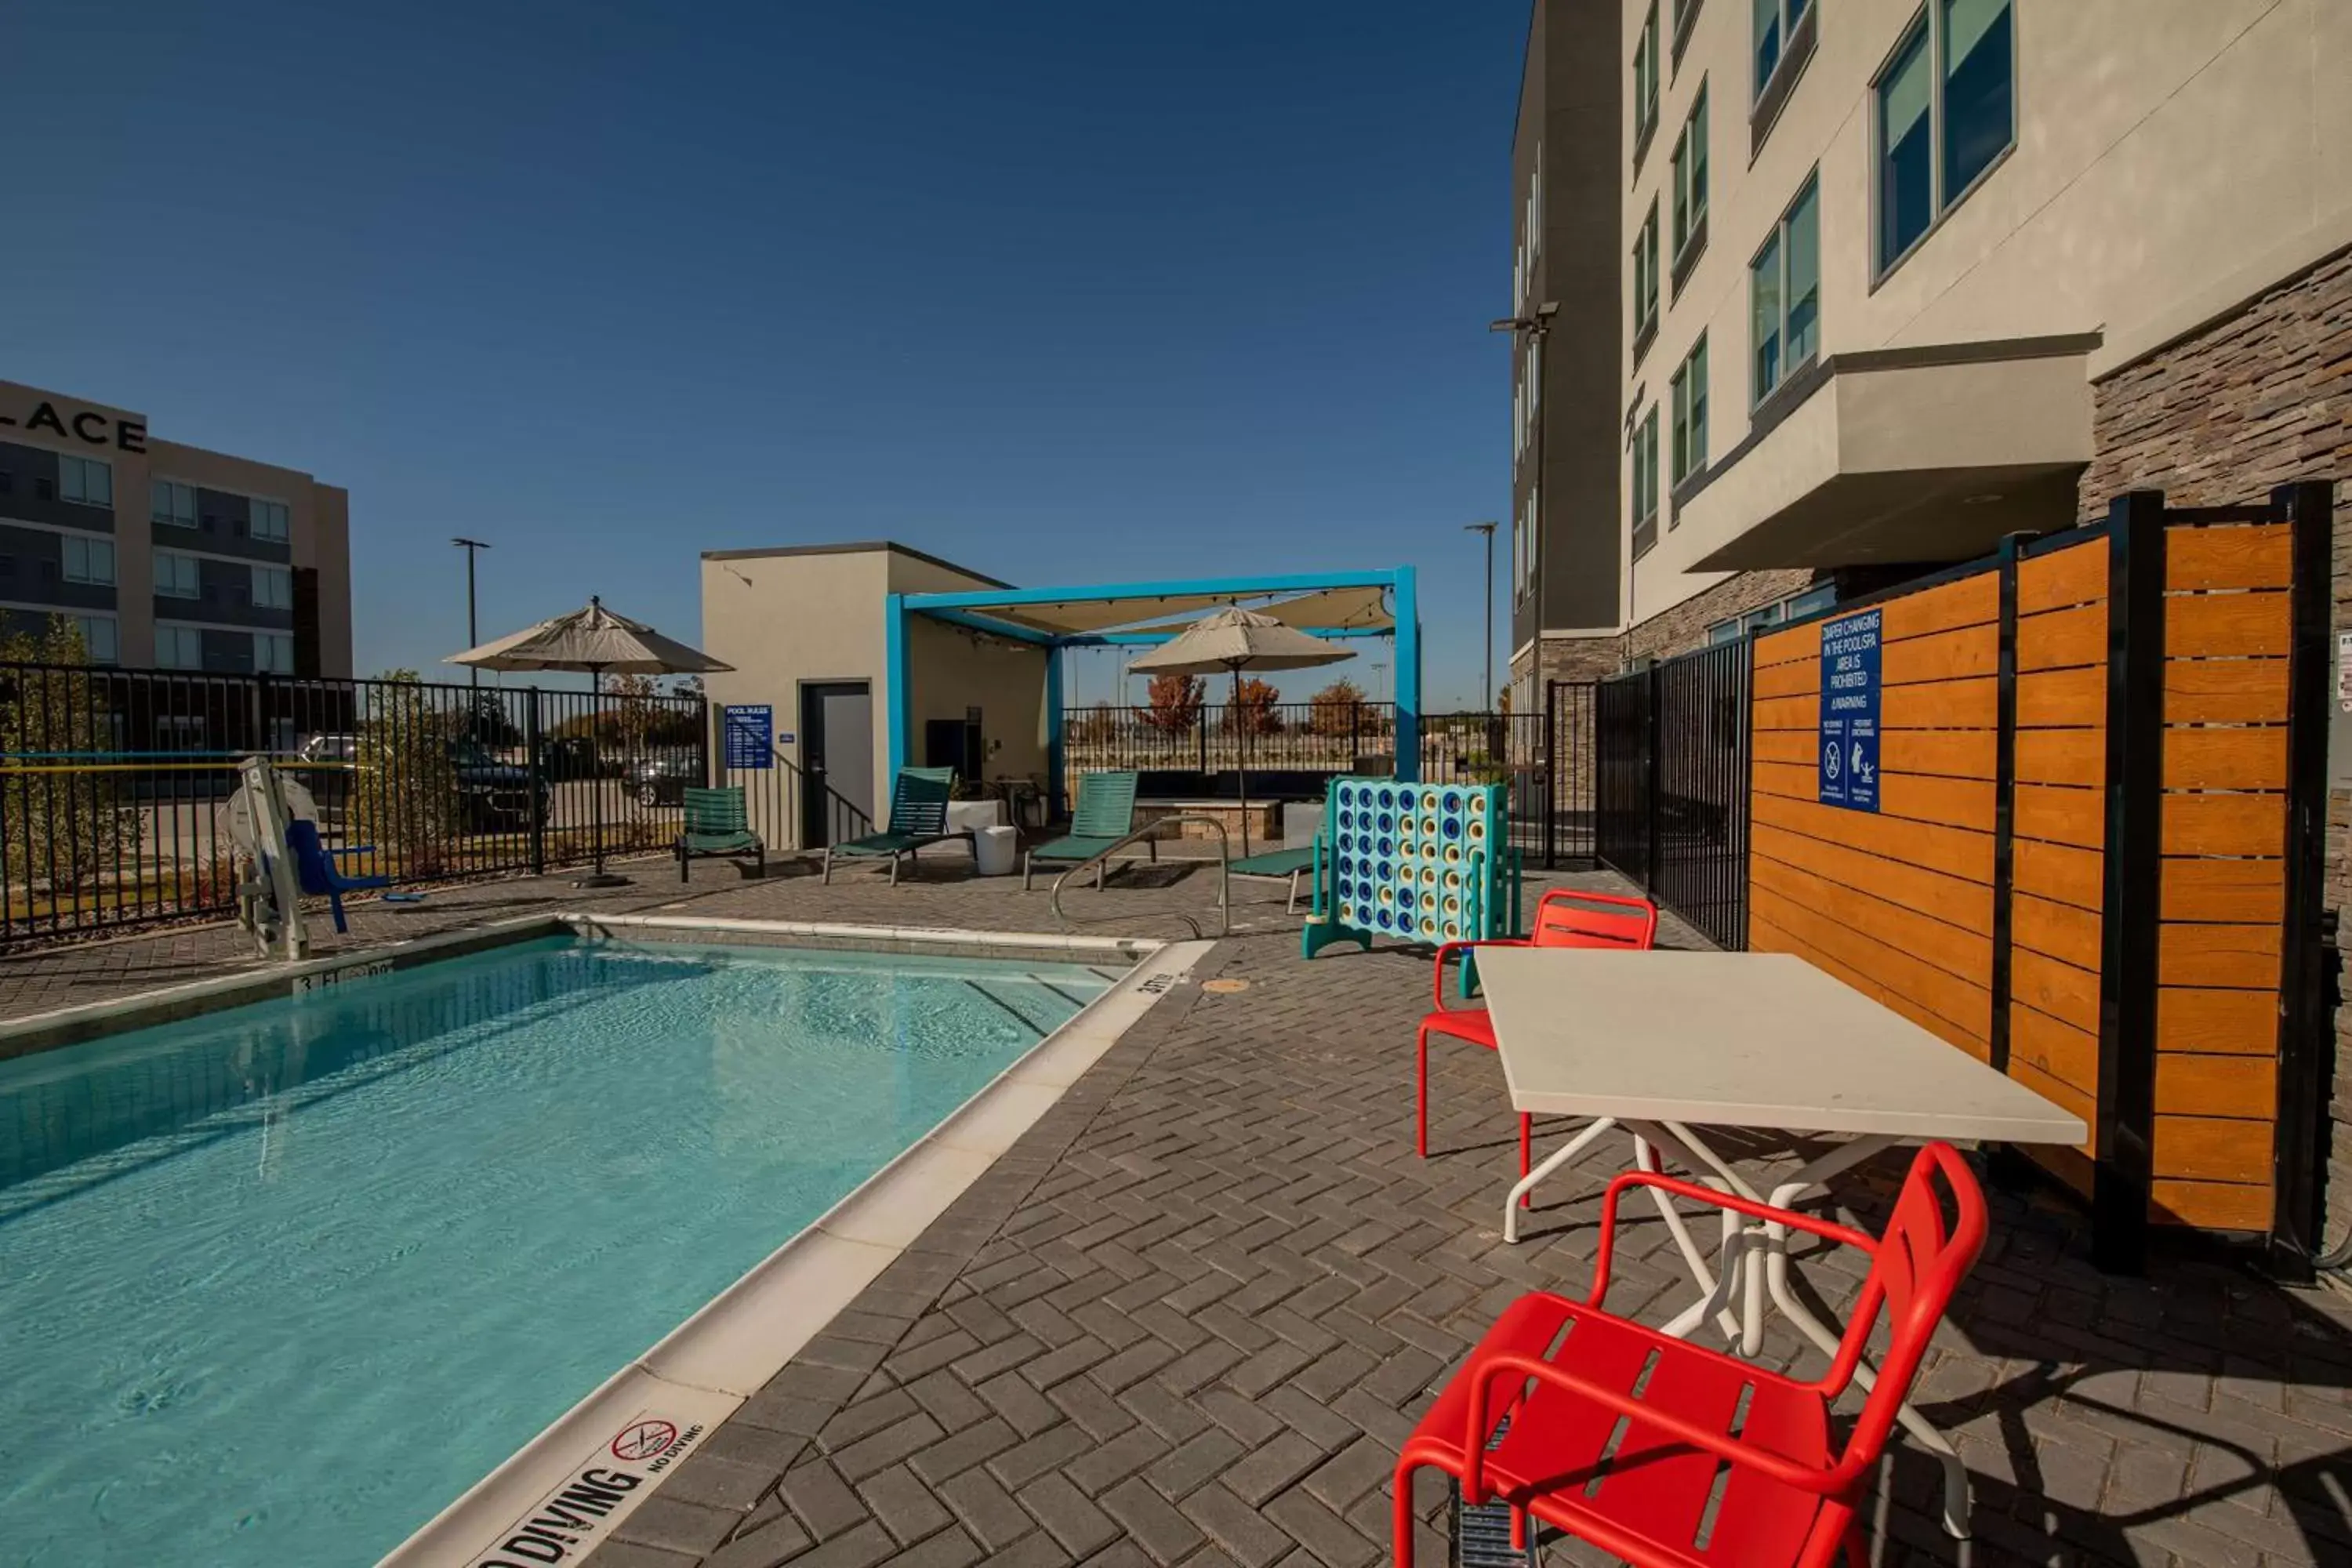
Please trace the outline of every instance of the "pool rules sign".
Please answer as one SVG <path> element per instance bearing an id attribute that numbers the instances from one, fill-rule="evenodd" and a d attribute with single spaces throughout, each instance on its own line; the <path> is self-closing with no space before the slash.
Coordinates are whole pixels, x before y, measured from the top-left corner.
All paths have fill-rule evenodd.
<path id="1" fill-rule="evenodd" d="M 1874 608 L 1822 624 L 1820 658 L 1819 775 L 1817 798 L 1821 804 L 1874 813 L 1879 810 L 1879 747 L 1882 610 Z"/>

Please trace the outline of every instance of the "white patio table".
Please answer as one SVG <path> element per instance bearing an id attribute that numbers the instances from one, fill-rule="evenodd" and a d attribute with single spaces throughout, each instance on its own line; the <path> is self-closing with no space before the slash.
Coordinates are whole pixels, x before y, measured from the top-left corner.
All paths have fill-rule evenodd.
<path id="1" fill-rule="evenodd" d="M 1936 1139 L 2078 1145 L 2088 1134 L 2080 1119 L 1800 958 L 1787 954 L 1484 948 L 1476 963 L 1515 1110 L 1593 1119 L 1515 1186 L 1505 1206 L 1505 1237 L 1517 1241 L 1520 1197 L 1616 1125 L 1633 1135 L 1635 1165 L 1654 1168 L 1654 1150 L 1677 1155 L 1709 1184 L 1784 1208 L 1891 1143 Z M 1790 1289 L 1786 1227 L 1723 1217 L 1719 1273 L 1710 1268 L 1665 1194 L 1651 1193 L 1703 1298 L 1666 1327 L 1679 1337 L 1713 1317 L 1747 1358 L 1761 1352 L 1765 1299 L 1826 1353 L 1839 1340 Z M 1729 1127 L 1847 1137 L 1827 1152 L 1759 1190 L 1696 1130 Z M 1957 1537 L 1967 1534 L 1968 1476 L 1951 1444 L 1906 1405 L 1902 1424 L 1946 1467 L 1946 1528 Z M 1741 1267 L 1749 1254 L 1761 1252 L 1762 1268 Z M 1856 1373 L 1865 1390 L 1873 1379 L 1867 1366 Z"/>

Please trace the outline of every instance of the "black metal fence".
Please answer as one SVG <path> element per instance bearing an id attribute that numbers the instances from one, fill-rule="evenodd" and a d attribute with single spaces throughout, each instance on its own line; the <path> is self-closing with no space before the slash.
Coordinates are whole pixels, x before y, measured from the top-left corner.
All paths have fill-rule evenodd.
<path id="1" fill-rule="evenodd" d="M 1319 798 L 1324 782 L 1332 777 L 1389 774 L 1395 770 L 1395 706 L 1388 702 L 1244 704 L 1237 716 L 1232 704 L 1169 709 L 1097 707 L 1065 710 L 1066 797 L 1075 798 L 1079 774 L 1103 769 L 1131 769 L 1157 776 L 1146 787 L 1214 795 L 1246 760 L 1253 795 L 1264 798 Z M 1507 784 L 1512 842 L 1529 858 L 1548 866 L 1591 859 L 1593 688 L 1588 683 L 1555 683 L 1544 710 L 1534 713 L 1472 712 L 1423 715 L 1419 742 L 1420 776 L 1427 781 Z"/>
<path id="2" fill-rule="evenodd" d="M 1596 697 L 1596 851 L 1599 861 L 1642 884 L 1654 897 L 1724 949 L 1746 945 L 1748 802 L 1750 644 L 1744 640 L 1688 654 L 1601 683 Z"/>
<path id="3" fill-rule="evenodd" d="M 0 665 L 0 942 L 232 911 L 236 847 L 229 806 L 240 756 L 267 754 L 314 805 L 322 837 L 345 870 L 411 884 L 538 871 L 588 862 L 600 837 L 608 853 L 655 847 L 675 838 L 684 788 L 707 778 L 707 707 L 702 698 L 383 680 L 341 680 L 41 665 Z"/>
<path id="4" fill-rule="evenodd" d="M 876 828 L 869 814 L 826 784 L 821 775 L 812 777 L 772 744 L 763 765 L 729 759 L 722 771 L 721 783 L 744 790 L 748 822 L 772 853 L 792 849 L 814 849 L 871 834 Z"/>

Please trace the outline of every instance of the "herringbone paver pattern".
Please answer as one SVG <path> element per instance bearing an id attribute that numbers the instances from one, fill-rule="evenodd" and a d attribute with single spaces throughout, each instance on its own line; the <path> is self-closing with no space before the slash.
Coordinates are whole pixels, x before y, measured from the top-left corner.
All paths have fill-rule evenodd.
<path id="1" fill-rule="evenodd" d="M 1428 962 L 1396 951 L 1300 962 L 1276 884 L 1235 883 L 1239 931 L 1202 972 L 1251 983 L 1239 995 L 1174 992 L 820 1339 L 782 1373 L 592 1559 L 593 1568 L 761 1568 L 773 1564 L 1360 1564 L 1386 1555 L 1389 1467 L 1431 1388 L 1513 1294 L 1586 1283 L 1599 1184 L 1623 1155 L 1610 1145 L 1546 1194 L 1520 1247 L 1500 1244 L 1499 1205 L 1512 1171 L 1512 1126 L 1492 1057 L 1465 1046 L 1433 1052 L 1432 1160 L 1411 1154 L 1411 1032 L 1429 987 Z M 2087 1267 L 2071 1211 L 2022 1187 L 1996 1193 L 1996 1236 L 1921 1378 L 1919 1402 L 1958 1441 L 1977 1482 L 1973 1541 L 1954 1544 L 1934 1525 L 1935 1467 L 1900 1449 L 1883 1475 L 1872 1540 L 1880 1563 L 2234 1564 L 2352 1563 L 2352 1311 L 2335 1295 L 2277 1289 L 2231 1263 L 2168 1261 L 2146 1280 L 2106 1279 Z M 1045 895 L 943 864 L 895 890 L 873 876 L 740 882 L 724 864 L 700 863 L 686 889 L 657 862 L 599 905 L 719 915 L 1050 931 Z M 187 932 L 0 961 L 0 1016 L 217 972 L 236 956 L 226 934 Z M 407 913 L 359 906 L 352 946 L 590 899 L 553 879 L 463 889 Z M 1094 930 L 1176 936 L 1209 894 L 1180 868 L 1070 900 Z M 1628 1227 L 1614 1305 L 1680 1306 L 1688 1289 L 1656 1224 Z M 1854 1271 L 1835 1255 L 1805 1259 L 1804 1278 L 1832 1309 L 1848 1298 Z M 1444 1563 L 1441 1540 L 1425 1528 L 1423 1562 Z M 1555 1543 L 1548 1562 L 1599 1561 Z"/>

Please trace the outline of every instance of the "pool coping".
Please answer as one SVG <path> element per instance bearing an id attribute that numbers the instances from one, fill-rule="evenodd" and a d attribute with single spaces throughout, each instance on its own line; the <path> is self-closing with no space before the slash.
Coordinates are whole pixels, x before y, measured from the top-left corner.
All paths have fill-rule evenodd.
<path id="1" fill-rule="evenodd" d="M 661 1485 L 698 1443 L 762 1386 L 896 1260 L 1214 948 L 1214 942 L 1110 938 L 593 913 L 537 918 L 516 926 L 730 936 L 881 943 L 880 951 L 982 950 L 997 957 L 1128 957 L 1129 972 L 1008 1066 L 948 1116 L 482 1478 L 383 1559 L 380 1568 L 504 1563 L 503 1542 L 591 1552 Z M 649 1452 L 632 1437 L 667 1433 Z"/>

